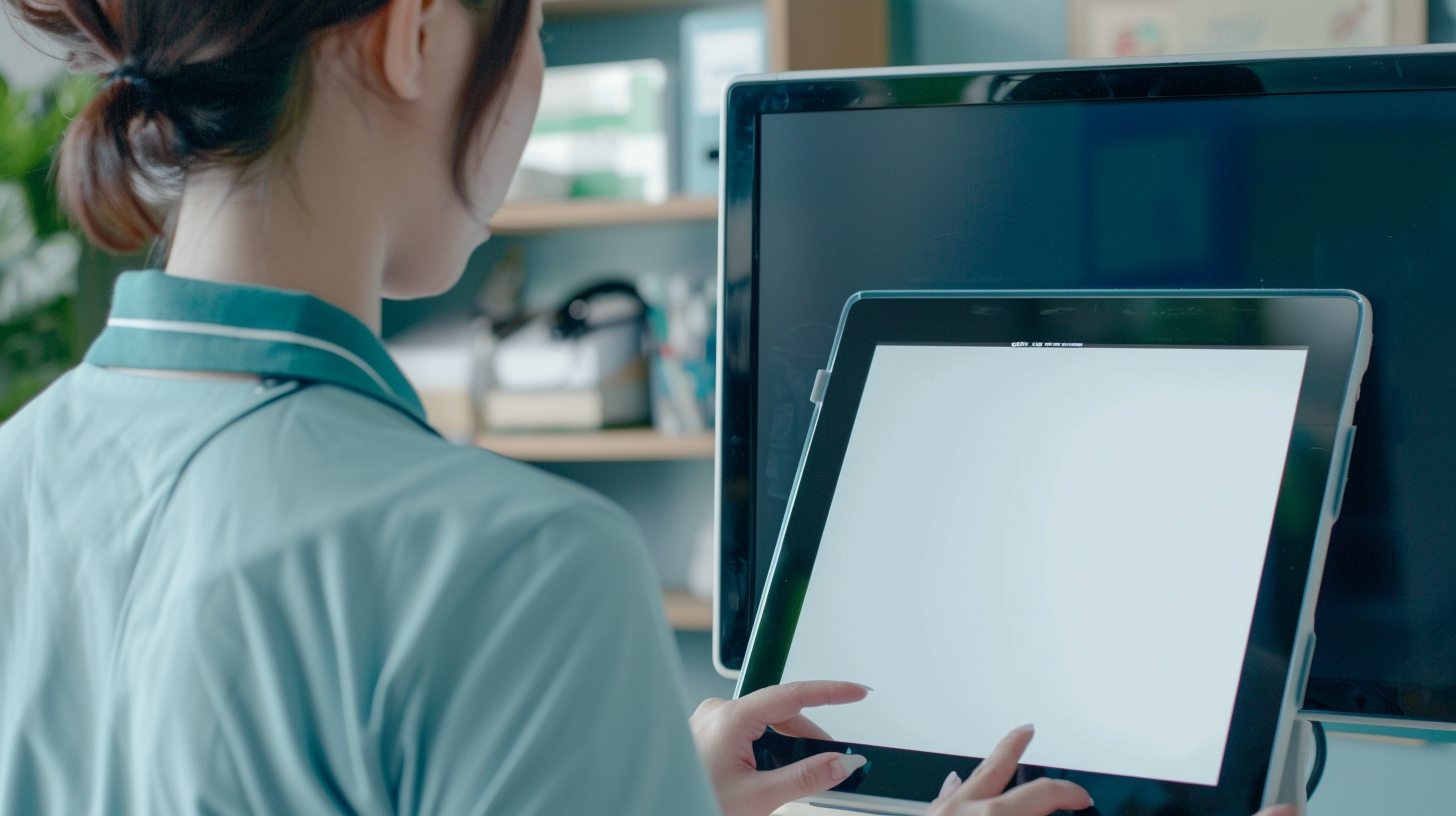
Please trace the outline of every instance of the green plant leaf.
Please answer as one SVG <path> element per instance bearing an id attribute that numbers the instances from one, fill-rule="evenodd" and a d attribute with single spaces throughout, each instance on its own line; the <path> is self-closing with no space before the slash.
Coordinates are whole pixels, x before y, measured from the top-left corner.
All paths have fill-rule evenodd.
<path id="1" fill-rule="evenodd" d="M 81 244 L 60 212 L 51 175 L 54 155 L 67 126 L 99 87 L 94 77 L 68 76 L 47 90 L 27 93 L 12 88 L 0 76 L 0 422 L 80 360 L 73 296 Z"/>

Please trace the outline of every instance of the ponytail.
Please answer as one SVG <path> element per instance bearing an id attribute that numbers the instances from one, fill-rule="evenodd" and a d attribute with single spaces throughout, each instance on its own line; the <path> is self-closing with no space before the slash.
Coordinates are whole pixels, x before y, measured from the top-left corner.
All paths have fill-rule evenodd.
<path id="1" fill-rule="evenodd" d="M 58 197 L 94 245 L 113 251 L 134 251 L 161 232 L 164 218 L 161 204 L 167 181 L 158 168 L 177 167 L 181 162 L 175 146 L 175 129 L 158 108 L 160 96 L 148 80 L 118 72 L 106 81 L 71 124 L 62 143 L 57 168 Z M 153 202 L 143 197 L 142 189 L 154 191 Z M 140 155 L 147 147 L 152 155 Z"/>

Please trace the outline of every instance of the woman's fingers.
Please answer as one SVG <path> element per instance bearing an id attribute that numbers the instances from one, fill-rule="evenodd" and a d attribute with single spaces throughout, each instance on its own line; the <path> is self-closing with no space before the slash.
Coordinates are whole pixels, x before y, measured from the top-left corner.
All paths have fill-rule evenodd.
<path id="1" fill-rule="evenodd" d="M 958 801 L 972 801 L 992 798 L 1002 793 L 1014 777 L 1021 758 L 1034 736 L 1034 726 L 1026 725 L 1012 731 L 997 744 L 988 757 L 981 762 L 962 785 L 953 792 L 949 798 Z"/>
<path id="2" fill-rule="evenodd" d="M 784 736 L 832 741 L 832 737 L 815 723 L 803 714 L 798 714 L 783 722 L 770 724 L 773 729 Z"/>
<path id="3" fill-rule="evenodd" d="M 799 714 L 803 708 L 851 703 L 864 699 L 869 690 L 865 687 L 851 682 L 831 681 L 800 681 L 787 684 L 762 688 L 735 701 L 742 721 L 755 727 L 759 731 L 776 723 L 787 723 Z"/>
<path id="4" fill-rule="evenodd" d="M 817 755 L 787 766 L 770 771 L 757 772 L 752 779 L 756 790 L 755 799 L 765 805 L 759 811 L 765 813 L 772 812 L 785 803 L 828 790 L 844 781 L 849 775 L 866 764 L 866 759 L 861 755 L 847 755 L 828 753 Z"/>
<path id="5" fill-rule="evenodd" d="M 1015 788 L 999 797 L 996 813 L 1008 816 L 1047 816 L 1059 810 L 1082 810 L 1093 806 L 1093 800 L 1086 790 L 1069 781 L 1056 779 L 1042 778 Z"/>
<path id="6" fill-rule="evenodd" d="M 958 775 L 952 771 L 945 779 L 935 801 L 937 802 L 945 798 L 958 789 L 962 781 Z"/>

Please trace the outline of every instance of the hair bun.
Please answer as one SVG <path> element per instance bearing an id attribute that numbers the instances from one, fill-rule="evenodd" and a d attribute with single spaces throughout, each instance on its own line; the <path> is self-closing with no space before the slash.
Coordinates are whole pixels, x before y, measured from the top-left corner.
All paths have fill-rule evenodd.
<path id="1" fill-rule="evenodd" d="M 163 115 L 164 97 L 153 82 L 137 75 L 117 72 L 105 82 L 72 122 L 62 143 L 57 170 L 58 191 L 90 238 L 100 246 L 119 251 L 134 251 L 160 232 L 164 220 L 159 208 L 140 194 L 143 189 L 159 192 L 165 188 L 165 168 L 176 163 L 173 126 Z"/>

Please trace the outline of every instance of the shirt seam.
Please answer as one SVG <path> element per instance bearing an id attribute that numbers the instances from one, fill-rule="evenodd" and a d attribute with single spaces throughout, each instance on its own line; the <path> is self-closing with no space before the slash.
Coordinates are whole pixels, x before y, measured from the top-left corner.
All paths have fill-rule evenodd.
<path id="1" fill-rule="evenodd" d="M 127 634 L 131 608 L 134 602 L 136 589 L 135 576 L 142 571 L 142 561 L 155 551 L 154 539 L 182 479 L 199 453 L 219 437 L 221 433 L 262 408 L 310 387 L 311 383 L 291 380 L 288 385 L 277 393 L 255 403 L 212 430 L 187 455 L 172 477 L 161 500 L 155 509 L 142 539 L 142 548 L 132 569 L 132 577 L 128 581 L 122 604 L 118 612 L 117 623 L 111 646 L 111 654 L 108 662 L 112 671 L 116 671 L 116 663 L 122 651 L 121 645 Z"/>

